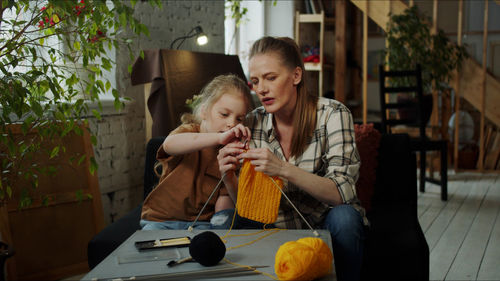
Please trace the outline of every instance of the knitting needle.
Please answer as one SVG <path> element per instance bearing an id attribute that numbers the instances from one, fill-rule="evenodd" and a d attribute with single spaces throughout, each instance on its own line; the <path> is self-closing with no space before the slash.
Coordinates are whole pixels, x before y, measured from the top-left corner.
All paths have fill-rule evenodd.
<path id="1" fill-rule="evenodd" d="M 319 233 L 314 229 L 312 227 L 297 208 L 291 201 L 274 180 L 273 178 L 269 176 L 269 177 L 276 187 L 282 194 L 292 206 L 302 219 L 307 225 L 311 230 L 316 237 L 319 237 Z"/>
<path id="2" fill-rule="evenodd" d="M 207 201 L 206 201 L 204 205 L 198 214 L 196 218 L 188 228 L 188 231 L 191 232 L 193 231 L 193 226 L 197 221 L 205 208 L 215 193 L 216 192 L 223 181 L 224 178 L 226 174 L 224 173 L 220 180 L 210 195 Z"/>
<path id="3" fill-rule="evenodd" d="M 220 186 L 223 181 L 223 180 L 226 175 L 226 173 L 224 173 L 219 181 L 202 208 L 193 222 L 188 228 L 188 231 L 191 232 L 193 231 L 193 227 L 195 223 L 196 223 L 206 206 Z M 243 144 L 244 148 L 245 147 L 248 140 L 246 139 Z"/>
<path id="4" fill-rule="evenodd" d="M 124 280 L 122 281 L 129 280 L 174 280 L 191 279 L 216 278 L 231 277 L 241 275 L 247 275 L 260 274 L 254 269 L 268 267 L 270 266 L 250 266 L 250 268 L 246 268 L 236 267 L 238 268 L 230 267 L 231 268 L 226 267 L 210 269 L 188 271 L 182 272 L 174 272 L 161 274 L 151 275 L 136 276 L 116 278 L 112 279 L 98 279 L 96 278 L 92 280 Z"/>

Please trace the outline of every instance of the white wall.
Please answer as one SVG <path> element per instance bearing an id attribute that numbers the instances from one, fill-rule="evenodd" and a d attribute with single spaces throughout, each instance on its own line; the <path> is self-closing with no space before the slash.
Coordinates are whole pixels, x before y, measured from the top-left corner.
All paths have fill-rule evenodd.
<path id="1" fill-rule="evenodd" d="M 248 11 L 237 31 L 233 40 L 235 23 L 231 18 L 230 11 L 226 10 L 225 31 L 226 40 L 225 47 L 226 53 L 231 54 L 238 54 L 244 71 L 248 76 L 248 52 L 254 41 L 264 36 L 287 36 L 293 39 L 294 35 L 293 29 L 294 27 L 294 14 L 295 12 L 294 1 L 276 1 L 265 0 L 263 1 L 243 1 L 241 4 L 243 9 L 247 7 Z"/>

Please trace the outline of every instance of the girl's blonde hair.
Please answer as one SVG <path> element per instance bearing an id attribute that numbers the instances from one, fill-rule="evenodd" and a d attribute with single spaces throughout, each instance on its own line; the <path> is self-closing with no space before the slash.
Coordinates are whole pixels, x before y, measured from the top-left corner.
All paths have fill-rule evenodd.
<path id="1" fill-rule="evenodd" d="M 301 53 L 299 48 L 293 39 L 286 37 L 270 37 L 266 36 L 256 41 L 252 46 L 249 55 L 250 59 L 254 56 L 260 54 L 273 54 L 277 55 L 281 63 L 292 70 L 299 66 L 302 70 L 302 78 L 300 82 L 297 86 L 297 100 L 295 108 L 295 112 L 293 122 L 293 132 L 291 152 L 291 156 L 298 156 L 303 153 L 313 135 L 316 124 L 316 115 L 318 95 L 312 93 L 308 93 L 306 89 L 305 70 Z"/>
<path id="2" fill-rule="evenodd" d="M 180 117 L 183 124 L 193 123 L 197 124 L 201 124 L 201 111 L 204 107 L 208 110 L 210 110 L 214 104 L 218 101 L 221 96 L 225 94 L 233 94 L 241 93 L 246 100 L 247 106 L 247 112 L 251 110 L 253 106 L 250 90 L 247 84 L 239 77 L 233 74 L 218 75 L 202 89 L 198 99 L 200 99 L 199 101 L 195 99 L 192 102 L 196 103 L 191 113 L 185 113 Z M 156 162 L 154 168 L 155 174 L 159 177 L 161 176 L 158 171 L 158 167 L 161 166 L 161 162 Z"/>
<path id="3" fill-rule="evenodd" d="M 253 106 L 250 90 L 246 82 L 234 74 L 226 74 L 224 75 L 220 75 L 216 77 L 203 88 L 200 93 L 199 101 L 192 101 L 197 103 L 196 104 L 193 109 L 192 113 L 186 113 L 181 116 L 182 123 L 192 123 L 201 124 L 201 112 L 203 108 L 209 111 L 212 107 L 219 99 L 222 95 L 227 94 L 241 93 L 246 100 L 247 106 L 247 112 L 251 110 Z"/>

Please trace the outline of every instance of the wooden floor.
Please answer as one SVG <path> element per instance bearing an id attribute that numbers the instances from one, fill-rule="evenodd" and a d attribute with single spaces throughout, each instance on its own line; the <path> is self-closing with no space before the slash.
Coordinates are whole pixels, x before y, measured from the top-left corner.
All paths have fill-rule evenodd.
<path id="1" fill-rule="evenodd" d="M 448 201 L 444 202 L 440 200 L 440 187 L 426 182 L 426 192 L 418 194 L 418 214 L 420 223 L 430 249 L 430 280 L 500 280 L 500 175 L 496 174 L 467 173 L 456 173 L 449 171 Z"/>

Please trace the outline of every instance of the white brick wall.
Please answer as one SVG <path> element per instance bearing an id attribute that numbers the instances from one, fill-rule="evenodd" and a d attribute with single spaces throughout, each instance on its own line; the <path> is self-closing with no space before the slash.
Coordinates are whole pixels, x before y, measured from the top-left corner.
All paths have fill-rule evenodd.
<path id="1" fill-rule="evenodd" d="M 106 225 L 118 219 L 142 202 L 143 194 L 143 182 L 145 147 L 145 119 L 143 86 L 131 86 L 130 76 L 126 68 L 130 62 L 127 48 L 122 48 L 116 52 L 116 70 L 117 90 L 133 100 L 127 106 L 126 111 L 121 114 L 104 114 L 101 121 L 91 120 L 91 127 L 97 135 L 98 143 L 95 149 L 95 156 L 99 165 L 98 174 L 103 206 L 104 218 Z M 133 46 L 136 56 L 141 49 L 168 49 L 174 39 L 187 33 L 196 25 L 200 25 L 209 38 L 208 44 L 204 46 L 197 46 L 194 39 L 189 39 L 184 42 L 181 49 L 202 52 L 224 53 L 224 0 L 214 1 L 162 1 L 163 7 L 162 11 L 154 10 L 147 3 L 137 2 L 135 15 L 150 29 L 150 38 L 142 38 Z"/>

